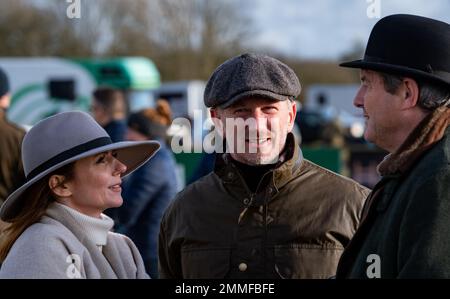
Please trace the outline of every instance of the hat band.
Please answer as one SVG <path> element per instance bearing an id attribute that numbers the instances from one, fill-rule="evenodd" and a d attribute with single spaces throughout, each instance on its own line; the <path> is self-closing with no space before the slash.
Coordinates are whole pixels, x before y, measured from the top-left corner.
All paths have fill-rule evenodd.
<path id="1" fill-rule="evenodd" d="M 388 64 L 394 66 L 399 67 L 403 67 L 412 69 L 424 72 L 429 72 L 419 68 L 418 66 L 410 66 L 402 64 L 394 63 L 388 60 L 388 59 L 377 57 L 366 55 L 364 55 L 364 57 L 363 62 L 374 63 Z"/>
<path id="2" fill-rule="evenodd" d="M 425 66 L 423 70 L 421 68 L 417 66 L 413 66 L 403 65 L 402 64 L 398 65 L 387 60 L 382 58 L 370 56 L 368 55 L 364 55 L 364 57 L 363 62 L 376 63 L 380 63 L 389 64 L 395 66 L 408 68 L 413 69 L 417 71 L 425 72 L 427 73 L 436 75 L 442 77 L 447 80 L 449 80 L 450 78 L 450 72 L 441 70 L 437 70 L 433 69 L 430 65 Z"/>
<path id="3" fill-rule="evenodd" d="M 390 65 L 390 62 L 389 62 L 385 59 L 377 57 L 371 56 L 370 56 L 366 54 L 365 56 L 364 54 L 364 59 L 362 60 L 366 62 L 383 63 L 389 63 Z"/>
<path id="4" fill-rule="evenodd" d="M 111 137 L 101 137 L 96 139 L 95 139 L 80 145 L 76 146 L 57 155 L 48 160 L 32 170 L 26 177 L 28 182 L 39 174 L 54 166 L 75 156 L 96 148 L 103 146 L 108 145 L 112 143 Z"/>

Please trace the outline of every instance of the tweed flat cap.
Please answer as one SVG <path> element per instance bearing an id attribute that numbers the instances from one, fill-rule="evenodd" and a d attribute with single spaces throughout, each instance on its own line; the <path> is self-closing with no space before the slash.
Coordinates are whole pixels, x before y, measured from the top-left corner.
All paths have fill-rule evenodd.
<path id="1" fill-rule="evenodd" d="M 259 54 L 246 53 L 230 59 L 226 61 L 217 68 L 211 76 L 206 86 L 204 96 L 204 102 L 207 107 L 218 107 L 225 108 L 231 105 L 235 102 L 246 97 L 261 97 L 279 100 L 295 99 L 301 93 L 301 86 L 298 77 L 292 69 L 278 60 L 268 56 Z"/>

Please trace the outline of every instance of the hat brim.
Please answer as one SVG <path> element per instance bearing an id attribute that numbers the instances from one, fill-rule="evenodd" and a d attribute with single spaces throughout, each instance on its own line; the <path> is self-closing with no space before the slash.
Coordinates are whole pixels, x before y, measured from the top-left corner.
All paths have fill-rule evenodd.
<path id="1" fill-rule="evenodd" d="M 427 79 L 428 80 L 435 81 L 449 85 L 450 85 L 450 78 L 444 78 L 440 75 L 419 70 L 403 66 L 377 62 L 371 62 L 360 59 L 360 60 L 345 62 L 338 65 L 342 67 L 352 68 L 365 69 L 377 71 L 392 74 L 404 76 L 411 76 L 415 78 Z"/>
<path id="2" fill-rule="evenodd" d="M 62 167 L 78 160 L 104 152 L 113 150 L 117 152 L 117 159 L 127 166 L 127 171 L 121 176 L 124 177 L 130 174 L 153 157 L 160 147 L 159 143 L 155 141 L 141 141 L 137 142 L 131 141 L 124 141 L 110 144 L 96 148 L 70 158 L 51 167 L 40 173 L 27 182 L 12 193 L 8 197 L 0 208 L 0 219 L 7 222 L 16 216 L 23 205 L 22 205 L 26 199 L 22 196 L 27 189 L 34 184 L 49 174 Z"/>
<path id="3" fill-rule="evenodd" d="M 225 103 L 222 104 L 217 107 L 224 109 L 229 107 L 238 101 L 244 98 L 253 98 L 258 97 L 276 100 L 277 101 L 282 101 L 290 99 L 291 97 L 287 95 L 282 95 L 274 93 L 270 91 L 264 90 L 251 90 L 239 94 L 233 97 Z"/>

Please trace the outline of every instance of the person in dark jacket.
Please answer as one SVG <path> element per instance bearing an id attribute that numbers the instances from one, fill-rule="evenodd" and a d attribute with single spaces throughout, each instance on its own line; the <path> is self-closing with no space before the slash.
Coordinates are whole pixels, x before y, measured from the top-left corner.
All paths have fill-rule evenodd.
<path id="1" fill-rule="evenodd" d="M 361 69 L 361 86 L 354 100 L 355 105 L 363 110 L 366 120 L 365 139 L 390 152 L 377 168 L 382 177 L 366 201 L 361 225 L 340 259 L 336 278 L 450 278 L 450 69 L 450 24 L 414 15 L 391 15 L 380 20 L 374 27 L 370 35 L 364 59 L 340 64 L 344 66 Z"/>
<path id="2" fill-rule="evenodd" d="M 128 131 L 126 136 L 127 140 L 135 141 L 152 140 L 159 140 L 161 148 L 151 161 L 143 166 L 134 173 L 124 183 L 123 192 L 124 204 L 112 214 L 116 221 L 116 230 L 128 236 L 134 241 L 142 255 L 146 269 L 152 278 L 158 278 L 158 266 L 157 245 L 160 223 L 163 213 L 174 198 L 177 190 L 177 183 L 176 164 L 173 154 L 165 143 L 167 130 L 171 122 L 171 111 L 167 101 L 159 100 L 155 109 L 149 108 L 130 115 L 128 121 Z"/>
<path id="3" fill-rule="evenodd" d="M 124 141 L 127 128 L 126 122 L 127 108 L 126 102 L 123 94 L 120 90 L 108 87 L 99 87 L 93 92 L 93 96 L 91 108 L 92 114 L 94 118 L 105 130 L 110 136 L 113 142 L 117 142 Z"/>
<path id="4" fill-rule="evenodd" d="M 207 84 L 204 95 L 205 105 L 211 108 L 211 115 L 220 136 L 225 136 L 226 153 L 217 155 L 214 171 L 188 186 L 180 192 L 165 214 L 161 224 L 159 244 L 160 277 L 165 278 L 327 278 L 335 274 L 339 257 L 357 229 L 363 202 L 369 191 L 364 187 L 351 180 L 329 171 L 303 158 L 302 153 L 292 133 L 296 111 L 295 97 L 300 94 L 300 83 L 295 73 L 285 64 L 271 57 L 255 54 L 244 54 L 228 60 L 216 69 Z M 245 121 L 248 125 L 239 125 Z"/>
<path id="5" fill-rule="evenodd" d="M 7 120 L 6 112 L 10 104 L 10 96 L 9 81 L 5 72 L 0 67 L 0 207 L 12 191 L 13 191 L 25 181 L 25 178 L 21 156 L 21 146 L 23 138 L 25 134 L 25 130 Z M 0 220 L 0 244 L 2 241 L 2 232 L 6 227 L 6 223 Z"/>

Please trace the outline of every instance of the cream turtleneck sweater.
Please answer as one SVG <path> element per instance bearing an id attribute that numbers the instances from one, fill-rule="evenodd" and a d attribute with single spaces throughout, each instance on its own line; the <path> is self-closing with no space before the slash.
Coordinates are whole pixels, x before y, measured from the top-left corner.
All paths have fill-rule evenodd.
<path id="1" fill-rule="evenodd" d="M 77 226 L 81 227 L 85 238 L 94 244 L 102 251 L 103 246 L 107 245 L 107 240 L 108 232 L 113 228 L 114 224 L 113 220 L 109 217 L 107 215 L 101 214 L 101 219 L 88 216 L 82 213 L 63 204 L 55 202 L 48 207 L 46 214 L 54 219 L 55 214 L 63 217 L 65 221 L 74 222 Z"/>

